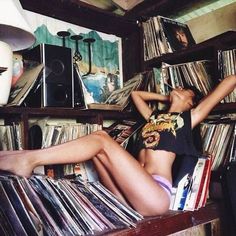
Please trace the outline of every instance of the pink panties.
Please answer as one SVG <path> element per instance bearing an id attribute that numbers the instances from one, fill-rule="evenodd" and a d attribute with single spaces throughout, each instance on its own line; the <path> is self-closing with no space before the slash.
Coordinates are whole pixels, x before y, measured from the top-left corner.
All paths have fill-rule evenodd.
<path id="1" fill-rule="evenodd" d="M 157 183 L 163 188 L 168 195 L 171 200 L 172 187 L 172 183 L 171 185 L 170 181 L 163 177 L 159 175 L 152 175 L 152 176 Z"/>

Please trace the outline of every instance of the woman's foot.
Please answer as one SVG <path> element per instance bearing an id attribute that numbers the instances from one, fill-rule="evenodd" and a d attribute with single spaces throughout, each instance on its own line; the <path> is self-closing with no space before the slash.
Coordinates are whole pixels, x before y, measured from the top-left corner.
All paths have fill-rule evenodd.
<path id="1" fill-rule="evenodd" d="M 16 152 L 18 151 L 8 152 L 10 153 L 3 151 L 5 152 L 0 152 L 0 170 L 7 171 L 8 171 L 14 174 L 25 177 L 30 177 L 32 173 L 33 169 L 32 165 L 30 165 L 29 156 L 28 158 L 27 151 L 22 151 Z"/>

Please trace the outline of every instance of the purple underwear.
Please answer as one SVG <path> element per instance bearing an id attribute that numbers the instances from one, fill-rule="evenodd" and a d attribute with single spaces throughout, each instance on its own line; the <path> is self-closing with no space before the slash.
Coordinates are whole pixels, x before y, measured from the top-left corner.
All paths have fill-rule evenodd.
<path id="1" fill-rule="evenodd" d="M 152 175 L 152 176 L 157 183 L 163 188 L 168 195 L 171 200 L 172 187 L 172 183 L 171 185 L 170 181 L 163 177 L 158 175 Z"/>

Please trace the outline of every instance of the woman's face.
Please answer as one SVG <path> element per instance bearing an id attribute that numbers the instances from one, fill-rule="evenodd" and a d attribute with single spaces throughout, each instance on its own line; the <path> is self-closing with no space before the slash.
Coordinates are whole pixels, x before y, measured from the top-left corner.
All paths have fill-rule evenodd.
<path id="1" fill-rule="evenodd" d="M 172 101 L 176 101 L 176 100 L 180 102 L 180 101 L 185 103 L 192 107 L 193 107 L 194 101 L 193 103 L 193 99 L 195 96 L 194 92 L 190 89 L 183 89 L 182 87 L 178 87 L 174 89 L 173 89 L 170 94 L 171 100 Z"/>

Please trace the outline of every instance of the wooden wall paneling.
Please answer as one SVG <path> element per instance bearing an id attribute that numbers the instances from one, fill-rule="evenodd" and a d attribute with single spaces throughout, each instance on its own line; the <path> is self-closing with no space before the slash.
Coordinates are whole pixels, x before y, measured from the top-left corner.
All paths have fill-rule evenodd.
<path id="1" fill-rule="evenodd" d="M 141 51 L 142 53 L 141 46 L 140 33 L 136 31 L 132 33 L 127 37 L 123 38 L 122 43 L 122 48 L 123 68 L 123 73 L 124 81 L 126 81 L 136 74 L 137 73 L 141 71 Z"/>
<path id="2" fill-rule="evenodd" d="M 20 0 L 23 8 L 27 10 L 48 16 L 64 21 L 68 22 L 105 33 L 112 34 L 122 37 L 129 35 L 131 31 L 132 32 L 138 30 L 136 23 L 133 21 L 129 21 L 122 17 L 91 6 L 80 1 L 70 0 L 49 0 L 51 1 L 43 0 Z"/>

